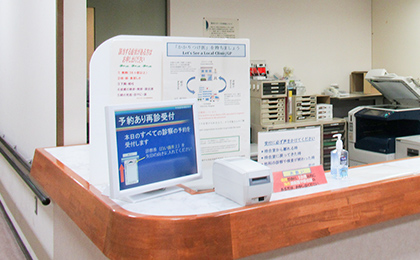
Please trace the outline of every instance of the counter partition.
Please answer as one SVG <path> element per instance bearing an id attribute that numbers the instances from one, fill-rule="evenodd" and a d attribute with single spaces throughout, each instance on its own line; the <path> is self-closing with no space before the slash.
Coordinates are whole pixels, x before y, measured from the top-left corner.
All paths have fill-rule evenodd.
<path id="1" fill-rule="evenodd" d="M 274 193 L 270 202 L 244 207 L 237 204 L 212 192 L 204 193 L 193 193 L 181 192 L 143 202 L 129 203 L 111 199 L 102 194 L 104 187 L 95 186 L 89 183 L 89 145 L 36 149 L 31 172 L 31 176 L 39 183 L 52 199 L 77 225 L 109 259 L 130 258 L 194 259 L 209 257 L 220 259 L 235 259 L 276 249 L 390 220 L 420 212 L 420 158 L 418 157 L 359 167 L 349 169 L 349 181 L 338 181 L 327 177 L 328 184 L 292 191 Z"/>

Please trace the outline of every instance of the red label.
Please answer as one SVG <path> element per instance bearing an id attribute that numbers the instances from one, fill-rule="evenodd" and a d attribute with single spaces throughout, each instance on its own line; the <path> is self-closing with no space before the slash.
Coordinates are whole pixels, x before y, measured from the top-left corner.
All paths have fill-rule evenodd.
<path id="1" fill-rule="evenodd" d="M 327 183 L 324 170 L 322 165 L 315 166 L 299 169 L 277 172 L 273 172 L 273 180 L 274 178 L 273 187 L 273 192 L 278 192 L 308 187 Z"/>

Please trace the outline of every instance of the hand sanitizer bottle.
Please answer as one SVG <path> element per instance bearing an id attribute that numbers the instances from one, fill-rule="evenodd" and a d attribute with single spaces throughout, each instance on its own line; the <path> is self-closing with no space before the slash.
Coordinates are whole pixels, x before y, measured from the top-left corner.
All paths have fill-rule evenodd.
<path id="1" fill-rule="evenodd" d="M 344 150 L 343 147 L 343 143 L 341 139 L 341 134 L 336 134 L 332 136 L 338 138 L 336 142 L 336 149 L 331 152 L 331 176 L 337 179 L 343 179 L 348 177 L 348 151 Z"/>

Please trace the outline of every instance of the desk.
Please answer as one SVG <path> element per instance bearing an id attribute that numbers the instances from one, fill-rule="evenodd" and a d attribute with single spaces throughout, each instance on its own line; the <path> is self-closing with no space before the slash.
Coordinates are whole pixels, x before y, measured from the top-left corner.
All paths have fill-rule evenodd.
<path id="1" fill-rule="evenodd" d="M 382 94 L 373 94 L 353 93 L 349 93 L 348 95 L 337 97 L 333 97 L 322 95 L 324 96 L 317 96 L 317 103 L 326 103 L 333 104 L 333 113 L 334 117 L 339 117 L 343 118 L 348 116 L 348 111 L 358 106 L 369 105 L 376 105 L 383 104 L 384 99 Z"/>
<path id="2" fill-rule="evenodd" d="M 350 180 L 346 182 L 337 181 L 327 178 L 330 183 L 300 190 L 301 194 L 296 191 L 273 194 L 271 202 L 247 207 L 242 207 L 212 192 L 206 194 L 184 195 L 185 200 L 175 205 L 171 199 L 159 201 L 169 207 L 159 215 L 157 211 L 153 213 L 144 205 L 130 205 L 109 199 L 101 193 L 101 187 L 97 187 L 89 183 L 89 172 L 86 168 L 90 161 L 84 155 L 88 154 L 88 145 L 44 149 L 36 149 L 31 175 L 45 190 L 51 198 L 77 225 L 106 256 L 112 259 L 123 258 L 134 258 L 197 259 L 205 256 L 217 259 L 226 259 L 239 258 L 288 246 L 347 231 L 420 212 L 420 179 L 418 166 L 420 162 L 420 157 L 354 168 L 349 171 Z M 212 205 L 201 207 L 206 202 L 210 200 Z M 203 201 L 194 205 L 195 200 Z M 376 174 L 366 176 L 367 172 Z M 161 206 L 153 210 L 162 210 Z"/>

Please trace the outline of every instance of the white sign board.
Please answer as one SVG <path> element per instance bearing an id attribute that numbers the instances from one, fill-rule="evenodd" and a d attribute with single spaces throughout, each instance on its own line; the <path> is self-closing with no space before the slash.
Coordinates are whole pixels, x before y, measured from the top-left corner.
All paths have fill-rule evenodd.
<path id="1" fill-rule="evenodd" d="M 126 99 L 136 102 L 142 100 L 161 100 L 161 77 L 162 57 L 163 43 L 159 41 L 148 40 L 148 41 L 123 41 L 114 41 L 111 54 L 113 67 L 110 75 L 111 79 L 111 96 L 117 99 Z"/>
<path id="2" fill-rule="evenodd" d="M 140 102 L 161 100 L 161 87 L 162 83 L 161 70 L 161 59 L 164 47 L 164 43 L 161 38 L 142 37 L 118 36 L 106 41 L 98 47 L 91 58 L 90 67 L 89 98 L 89 132 L 90 154 L 90 180 L 91 184 L 108 186 L 109 182 L 108 175 L 109 177 L 107 154 L 105 119 L 105 106 L 109 105 L 126 104 Z"/>
<path id="3" fill-rule="evenodd" d="M 320 127 L 315 127 L 311 128 L 307 128 L 287 130 L 266 132 L 258 132 L 258 162 L 270 168 L 275 172 L 297 169 L 320 165 Z"/>
<path id="4" fill-rule="evenodd" d="M 203 180 L 188 186 L 194 189 L 212 188 L 212 164 L 215 159 L 232 156 L 240 156 L 249 158 L 250 142 L 249 127 L 250 123 L 249 86 L 249 39 L 221 39 L 199 38 L 144 36 L 117 36 L 107 41 L 97 48 L 91 60 L 90 77 L 90 161 L 91 183 L 99 185 L 108 185 L 108 174 L 105 125 L 105 106 L 161 100 L 186 99 L 196 98 L 198 102 L 203 165 Z"/>
<path id="5" fill-rule="evenodd" d="M 249 77 L 248 73 L 249 65 L 248 40 L 238 39 L 227 40 L 215 39 L 205 39 L 172 38 L 167 41 L 167 48 L 164 58 L 163 75 L 164 73 L 163 84 L 164 88 L 163 99 L 179 99 L 194 98 L 198 100 L 200 129 L 204 177 L 202 181 L 197 181 L 187 185 L 195 189 L 205 189 L 207 184 L 212 182 L 212 164 L 215 159 L 231 156 L 240 156 L 249 158 L 250 149 L 249 132 L 250 120 Z"/>

